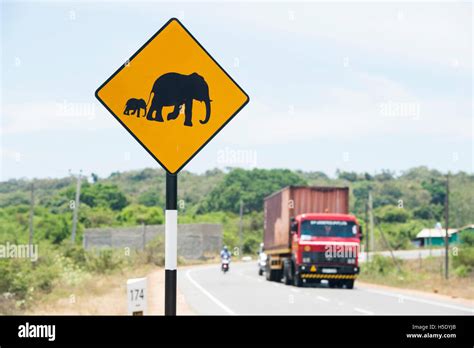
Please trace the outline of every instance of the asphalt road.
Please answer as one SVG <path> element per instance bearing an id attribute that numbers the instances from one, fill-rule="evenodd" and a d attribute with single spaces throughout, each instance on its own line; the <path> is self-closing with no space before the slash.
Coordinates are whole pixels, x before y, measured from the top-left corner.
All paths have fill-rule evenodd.
<path id="1" fill-rule="evenodd" d="M 430 296 L 410 295 L 395 291 L 365 286 L 358 286 L 356 281 L 354 290 L 342 289 L 332 289 L 325 286 L 296 288 L 279 283 L 266 281 L 264 276 L 258 276 L 256 261 L 242 263 L 233 263 L 229 272 L 224 275 L 220 270 L 219 265 L 209 265 L 183 269 L 178 272 L 178 286 L 187 303 L 197 314 L 206 315 L 375 315 L 474 315 L 474 307 L 447 300 L 434 299 Z"/>

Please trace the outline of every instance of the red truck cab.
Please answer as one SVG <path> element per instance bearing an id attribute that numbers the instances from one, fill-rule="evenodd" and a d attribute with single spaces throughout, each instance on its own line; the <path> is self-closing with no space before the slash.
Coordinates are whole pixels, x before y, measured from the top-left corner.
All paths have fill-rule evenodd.
<path id="1" fill-rule="evenodd" d="M 358 259 L 361 235 L 361 229 L 355 216 L 346 214 L 309 213 L 298 215 L 292 220 L 291 229 L 291 270 L 283 270 L 283 272 L 292 271 L 289 277 L 293 278 L 295 285 L 300 285 L 303 281 L 319 282 L 324 279 L 328 281 L 330 286 L 335 287 L 344 285 L 348 288 L 353 288 L 354 280 L 359 272 Z"/>

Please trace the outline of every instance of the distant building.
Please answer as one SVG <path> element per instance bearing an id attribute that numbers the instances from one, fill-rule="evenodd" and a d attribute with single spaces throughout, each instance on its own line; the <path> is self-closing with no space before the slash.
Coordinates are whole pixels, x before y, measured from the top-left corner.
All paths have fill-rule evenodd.
<path id="1" fill-rule="evenodd" d="M 446 229 L 434 229 L 436 228 L 429 229 L 427 228 L 420 231 L 417 235 L 415 241 L 417 245 L 422 246 L 444 246 L 445 244 Z M 459 237 L 458 235 L 459 229 L 453 229 L 449 228 L 448 231 L 449 244 L 458 243 L 459 241 Z"/>

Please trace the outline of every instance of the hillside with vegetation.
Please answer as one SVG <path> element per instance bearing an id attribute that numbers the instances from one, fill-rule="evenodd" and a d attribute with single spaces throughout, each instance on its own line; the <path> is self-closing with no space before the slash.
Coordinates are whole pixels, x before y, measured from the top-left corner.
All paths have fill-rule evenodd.
<path id="1" fill-rule="evenodd" d="M 237 247 L 238 215 L 241 200 L 244 206 L 244 252 L 253 252 L 261 240 L 263 221 L 263 198 L 287 185 L 346 186 L 351 188 L 350 211 L 364 222 L 368 192 L 372 191 L 374 212 L 377 222 L 387 235 L 391 246 L 396 249 L 409 247 L 410 241 L 424 227 L 433 227 L 438 220 L 444 224 L 444 206 L 446 191 L 445 183 L 446 177 L 440 172 L 419 166 L 397 175 L 387 170 L 374 174 L 338 171 L 335 179 L 321 172 L 308 172 L 279 169 L 266 170 L 260 169 L 245 170 L 237 169 L 222 171 L 217 169 L 208 171 L 203 174 L 196 174 L 185 171 L 179 175 L 178 196 L 179 219 L 181 223 L 201 222 L 219 222 L 224 224 L 225 243 Z M 83 178 L 81 188 L 78 233 L 78 242 L 85 227 L 130 226 L 141 224 L 160 224 L 164 222 L 165 174 L 161 169 L 146 169 L 113 174 L 106 178 L 100 178 L 95 174 Z M 35 240 L 48 240 L 55 245 L 70 237 L 76 185 L 75 177 L 68 177 L 59 179 L 34 179 L 35 195 L 34 226 Z M 1 239 L 25 243 L 28 239 L 29 218 L 32 181 L 19 179 L 0 182 L 0 211 Z M 460 227 L 474 222 L 474 176 L 461 172 L 450 175 L 450 227 Z M 381 243 L 378 248 L 385 248 Z"/>
<path id="2" fill-rule="evenodd" d="M 92 174 L 82 179 L 77 233 L 75 245 L 70 243 L 76 184 L 76 178 L 70 177 L 57 179 L 11 180 L 0 183 L 0 243 L 27 244 L 29 236 L 31 189 L 34 184 L 33 242 L 41 249 L 39 260 L 34 263 L 17 259 L 0 259 L 0 294 L 13 294 L 17 304 L 28 300 L 36 291 L 49 291 L 55 283 L 67 281 L 75 282 L 89 272 L 104 272 L 122 267 L 124 262 L 111 251 L 95 254 L 86 253 L 80 245 L 84 228 L 160 224 L 164 223 L 165 174 L 161 169 L 148 169 L 113 173 L 104 179 Z M 307 172 L 282 169 L 231 169 L 223 171 L 215 168 L 200 175 L 185 171 L 179 174 L 178 195 L 179 223 L 207 222 L 223 224 L 225 243 L 235 251 L 241 246 L 243 254 L 254 254 L 262 240 L 263 228 L 263 198 L 287 185 L 348 186 L 351 192 L 350 211 L 364 224 L 368 192 L 372 192 L 374 213 L 377 227 L 375 231 L 376 249 L 403 249 L 412 247 L 411 241 L 422 228 L 432 228 L 438 220 L 444 225 L 444 204 L 446 196 L 446 176 L 438 171 L 419 166 L 397 175 L 389 171 L 373 174 L 338 171 L 335 178 L 320 172 Z M 450 226 L 455 228 L 474 223 L 474 175 L 460 172 L 450 174 Z M 464 275 L 472 274 L 474 263 L 472 247 L 462 252 L 464 263 L 458 265 Z M 158 265 L 162 263 L 162 255 L 150 249 L 139 258 Z M 243 201 L 243 237 L 239 239 L 239 208 Z M 386 241 L 379 235 L 381 229 L 384 233 Z M 0 313 L 3 301 L 0 297 Z"/>

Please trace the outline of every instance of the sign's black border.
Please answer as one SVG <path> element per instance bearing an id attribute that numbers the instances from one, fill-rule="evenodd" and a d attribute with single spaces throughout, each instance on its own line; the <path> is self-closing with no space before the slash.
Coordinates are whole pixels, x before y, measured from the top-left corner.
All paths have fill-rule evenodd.
<path id="1" fill-rule="evenodd" d="M 180 25 L 195 42 L 208 56 L 222 71 L 242 92 L 246 97 L 247 99 L 244 103 L 204 144 L 188 158 L 186 162 L 174 172 L 169 171 L 167 167 L 141 142 L 121 120 L 105 103 L 98 95 L 99 91 L 123 69 L 127 66 L 124 64 L 107 79 L 95 92 L 95 96 L 99 101 L 136 140 L 169 174 L 177 174 L 213 139 L 248 103 L 250 99 L 248 95 L 232 78 L 198 41 L 177 18 L 173 17 L 164 25 L 143 45 L 129 58 L 128 62 L 132 63 L 132 60 L 172 22 L 175 21 Z"/>

